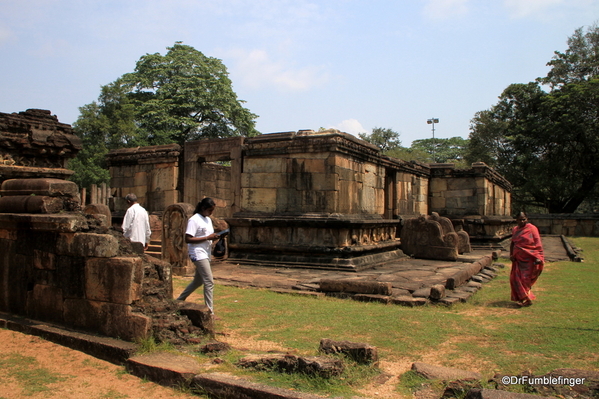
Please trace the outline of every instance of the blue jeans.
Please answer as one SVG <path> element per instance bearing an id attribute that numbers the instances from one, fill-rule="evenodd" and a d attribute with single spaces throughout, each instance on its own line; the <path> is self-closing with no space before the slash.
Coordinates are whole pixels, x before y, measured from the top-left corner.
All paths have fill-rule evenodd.
<path id="1" fill-rule="evenodd" d="M 214 313 L 213 308 L 213 291 L 214 285 L 212 273 L 209 259 L 201 259 L 193 262 L 196 267 L 196 272 L 192 281 L 179 296 L 177 300 L 184 300 L 194 291 L 200 286 L 204 285 L 204 299 L 206 306 L 210 309 L 211 313 Z"/>

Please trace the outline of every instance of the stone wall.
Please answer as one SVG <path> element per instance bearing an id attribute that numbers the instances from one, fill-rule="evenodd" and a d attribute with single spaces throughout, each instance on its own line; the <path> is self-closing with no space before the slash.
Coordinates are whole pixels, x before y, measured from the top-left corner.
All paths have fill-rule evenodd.
<path id="1" fill-rule="evenodd" d="M 595 237 L 599 236 L 599 215 L 595 214 L 527 214 L 531 223 L 538 227 L 541 234 L 546 234 L 572 236 L 578 236 Z"/>
<path id="2" fill-rule="evenodd" d="M 240 196 L 242 160 L 241 155 L 244 137 L 236 137 L 225 139 L 209 139 L 185 143 L 184 160 L 183 202 L 195 205 L 202 199 L 206 197 L 214 198 L 217 206 L 214 216 L 221 218 L 231 217 L 233 213 L 240 211 Z"/>
<path id="3" fill-rule="evenodd" d="M 413 161 L 409 162 L 382 155 L 379 148 L 351 135 L 334 130 L 317 131 L 301 130 L 297 132 L 272 133 L 249 138 L 210 139 L 185 143 L 183 163 L 168 165 L 178 170 L 177 187 L 185 202 L 194 205 L 204 197 L 212 197 L 218 205 L 214 216 L 226 219 L 232 229 L 229 245 L 231 258 L 264 262 L 270 257 L 273 262 L 340 265 L 354 267 L 385 257 L 399 246 L 399 221 L 435 212 L 459 221 L 466 231 L 487 239 L 504 235 L 504 221 L 488 223 L 489 218 L 503 218 L 510 213 L 510 184 L 484 164 L 474 164 L 471 169 L 459 170 L 450 165 L 429 165 Z M 144 178 L 154 170 L 148 164 L 158 162 L 155 157 L 142 155 L 156 153 L 158 146 L 110 152 L 112 187 L 126 187 L 124 183 L 113 178 L 120 175 L 125 182 L 135 179 L 141 183 L 130 189 L 140 197 L 153 190 L 143 187 Z M 148 211 L 162 211 L 178 201 L 160 203 L 160 208 L 147 204 Z M 169 182 L 177 180 L 174 172 Z M 145 170 L 139 170 L 143 160 Z M 127 190 L 120 190 L 123 197 Z"/>
<path id="4" fill-rule="evenodd" d="M 112 211 L 123 213 L 127 210 L 127 205 L 124 198 L 127 194 L 132 193 L 136 195 L 140 204 L 149 212 L 162 211 L 169 205 L 179 201 L 178 181 L 179 175 L 179 157 L 181 150 L 180 146 L 176 144 L 130 148 L 111 150 L 107 156 L 108 165 L 110 169 L 112 193 L 115 200 Z"/>
<path id="5" fill-rule="evenodd" d="M 127 339 L 146 336 L 150 330 L 151 320 L 143 315 L 131 313 L 131 303 L 140 299 L 143 274 L 142 258 L 135 256 L 119 256 L 119 238 L 100 228 L 101 222 L 83 214 L 53 215 L 0 214 L 0 301 L 0 310 L 14 314 L 98 332 L 105 335 Z"/>
<path id="6" fill-rule="evenodd" d="M 416 212 L 426 206 L 427 169 L 423 166 L 382 156 L 378 148 L 353 136 L 333 130 L 319 132 L 307 131 L 276 133 L 245 139 L 243 149 L 243 166 L 241 174 L 241 210 L 226 221 L 231 225 L 229 258 L 237 261 L 280 264 L 295 266 L 336 268 L 352 270 L 369 267 L 378 262 L 401 256 L 397 231 L 400 206 L 407 212 Z"/>
<path id="7" fill-rule="evenodd" d="M 474 163 L 470 169 L 456 169 L 453 164 L 431 164 L 430 207 L 429 212 L 436 212 L 443 216 L 452 217 L 460 217 L 470 215 L 493 216 L 509 216 L 511 212 L 511 184 L 484 163 Z"/>
<path id="8" fill-rule="evenodd" d="M 418 214 L 427 208 L 428 169 L 424 164 L 411 163 L 383 156 L 377 147 L 348 134 L 333 130 L 319 132 L 305 131 L 270 134 L 246 139 L 243 154 L 243 169 L 241 177 L 242 212 L 260 214 L 292 215 L 317 214 L 321 215 L 340 214 L 354 217 L 397 218 L 401 214 Z"/>

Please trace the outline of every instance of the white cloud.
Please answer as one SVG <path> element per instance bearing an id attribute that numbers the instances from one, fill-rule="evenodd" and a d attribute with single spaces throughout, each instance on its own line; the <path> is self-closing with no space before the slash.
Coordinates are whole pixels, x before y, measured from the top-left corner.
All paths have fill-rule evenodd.
<path id="1" fill-rule="evenodd" d="M 426 16 L 432 19 L 445 19 L 460 16 L 466 14 L 468 10 L 467 4 L 469 0 L 426 0 L 426 4 L 423 11 Z M 519 0 L 523 2 L 528 0 Z"/>
<path id="2" fill-rule="evenodd" d="M 520 18 L 535 14 L 543 11 L 557 5 L 564 3 L 564 0 L 504 0 L 504 3 L 510 12 L 511 16 L 516 18 Z"/>
<path id="3" fill-rule="evenodd" d="M 229 57 L 234 59 L 231 69 L 237 76 L 235 81 L 241 81 L 242 84 L 255 89 L 270 86 L 282 91 L 305 91 L 325 83 L 329 80 L 329 75 L 323 66 L 308 65 L 298 68 L 292 66 L 282 60 L 277 61 L 273 60 L 265 50 L 234 50 L 226 52 Z"/>
<path id="4" fill-rule="evenodd" d="M 330 126 L 329 128 L 333 128 L 341 131 L 342 132 L 348 133 L 356 136 L 360 133 L 367 133 L 367 129 L 364 128 L 358 120 L 354 119 L 348 119 L 341 122 L 334 126 Z"/>

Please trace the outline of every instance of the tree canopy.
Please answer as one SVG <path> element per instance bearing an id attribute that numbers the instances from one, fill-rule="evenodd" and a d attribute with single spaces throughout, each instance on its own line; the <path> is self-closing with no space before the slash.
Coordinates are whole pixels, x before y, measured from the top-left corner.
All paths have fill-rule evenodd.
<path id="1" fill-rule="evenodd" d="M 401 147 L 401 141 L 399 138 L 400 134 L 390 129 L 386 128 L 374 127 L 371 134 L 359 133 L 359 137 L 364 140 L 379 147 L 383 153 L 387 152 L 394 149 Z"/>
<path id="2" fill-rule="evenodd" d="M 478 112 L 471 121 L 470 141 L 467 158 L 470 162 L 484 161 L 504 175 L 514 185 L 513 204 L 523 209 L 527 207 L 541 207 L 552 213 L 572 213 L 587 199 L 596 193 L 599 180 L 599 27 L 595 24 L 585 33 L 581 28 L 568 40 L 569 48 L 565 53 L 556 52 L 553 58 L 548 64 L 551 68 L 547 76 L 525 84 L 513 84 L 507 87 L 499 98 L 499 102 L 488 110 Z M 541 83 L 549 85 L 549 91 L 542 90 Z"/>
<path id="3" fill-rule="evenodd" d="M 374 127 L 371 134 L 359 134 L 360 138 L 380 148 L 383 154 L 396 158 L 408 161 L 418 161 L 426 163 L 438 162 L 445 163 L 453 163 L 461 167 L 466 166 L 464 159 L 467 147 L 468 140 L 458 137 L 448 138 L 422 139 L 413 141 L 409 148 L 401 146 L 400 134 L 388 128 Z"/>
<path id="4" fill-rule="evenodd" d="M 135 70 L 102 87 L 98 100 L 80 108 L 80 115 L 73 126 L 75 133 L 82 137 L 84 148 L 70 166 L 76 172 L 73 178 L 80 186 L 86 187 L 94 183 L 107 182 L 109 178 L 104 159 L 109 150 L 124 147 L 177 143 L 182 145 L 187 141 L 203 138 L 219 138 L 235 136 L 254 136 L 258 134 L 254 127 L 257 116 L 244 107 L 234 91 L 225 66 L 221 60 L 206 56 L 192 47 L 178 42 L 163 55 L 158 53 L 143 55 L 136 64 Z"/>

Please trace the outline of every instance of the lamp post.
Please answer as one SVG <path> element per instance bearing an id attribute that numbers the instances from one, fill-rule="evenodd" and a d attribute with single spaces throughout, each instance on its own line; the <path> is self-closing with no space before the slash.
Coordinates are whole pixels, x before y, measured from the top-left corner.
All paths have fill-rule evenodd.
<path id="1" fill-rule="evenodd" d="M 431 124 L 432 125 L 433 149 L 432 153 L 433 157 L 433 163 L 436 163 L 436 156 L 435 149 L 436 151 L 435 134 L 435 123 L 439 123 L 439 119 L 437 118 L 432 118 L 427 120 L 427 124 Z"/>

